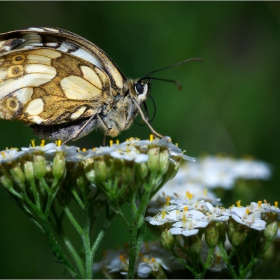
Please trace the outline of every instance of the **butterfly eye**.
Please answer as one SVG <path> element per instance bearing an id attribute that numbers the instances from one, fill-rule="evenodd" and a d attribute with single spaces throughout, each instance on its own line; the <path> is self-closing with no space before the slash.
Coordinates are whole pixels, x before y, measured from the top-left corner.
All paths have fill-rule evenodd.
<path id="1" fill-rule="evenodd" d="M 137 94 L 137 95 L 141 95 L 142 94 L 146 95 L 148 91 L 148 85 L 146 83 L 142 84 L 144 83 L 139 83 L 139 82 L 135 84 L 135 90 Z"/>

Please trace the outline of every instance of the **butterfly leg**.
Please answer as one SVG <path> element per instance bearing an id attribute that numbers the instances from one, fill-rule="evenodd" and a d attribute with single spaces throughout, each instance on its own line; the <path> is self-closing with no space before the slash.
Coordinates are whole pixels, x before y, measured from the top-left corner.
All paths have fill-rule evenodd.
<path id="1" fill-rule="evenodd" d="M 132 100 L 137 108 L 143 120 L 147 125 L 150 129 L 154 135 L 160 138 L 163 138 L 164 136 L 155 131 L 148 121 L 146 119 L 144 114 L 136 100 L 133 97 Z"/>

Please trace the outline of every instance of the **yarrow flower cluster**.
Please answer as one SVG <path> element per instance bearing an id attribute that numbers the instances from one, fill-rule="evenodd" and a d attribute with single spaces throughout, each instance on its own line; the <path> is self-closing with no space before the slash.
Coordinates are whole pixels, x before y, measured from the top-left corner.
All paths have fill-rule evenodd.
<path id="1" fill-rule="evenodd" d="M 137 277 L 142 278 L 146 278 L 150 275 L 152 275 L 156 278 L 166 278 L 165 272 L 171 272 L 174 270 L 183 270 L 184 266 L 169 252 L 165 250 L 161 247 L 159 242 L 144 242 L 141 246 L 138 258 L 136 268 L 136 273 Z M 112 276 L 115 273 L 117 273 L 114 278 L 121 278 L 122 274 L 123 276 L 127 275 L 128 266 L 129 260 L 128 248 L 124 249 L 112 250 L 105 251 L 103 260 L 93 264 L 93 272 L 95 273 L 101 270 Z M 178 250 L 177 254 L 182 255 L 182 253 Z"/>
<path id="2" fill-rule="evenodd" d="M 33 140 L 30 147 L 6 149 L 0 153 L 0 184 L 4 186 L 18 206 L 22 209 L 32 222 L 44 232 L 54 254 L 66 268 L 73 278 L 92 278 L 92 274 L 100 270 L 108 277 L 143 278 L 177 278 L 179 270 L 185 278 L 204 278 L 210 272 L 220 272 L 225 270 L 234 278 L 246 278 L 256 263 L 264 253 L 277 235 L 277 222 L 280 211 L 276 201 L 273 206 L 266 201 L 253 202 L 247 206 L 241 206 L 241 202 L 237 201 L 235 206 L 223 207 L 221 201 L 212 191 L 215 187 L 222 187 L 227 190 L 232 188 L 239 177 L 247 180 L 256 179 L 267 179 L 270 175 L 270 169 L 265 163 L 248 160 L 238 160 L 229 158 L 209 157 L 200 160 L 196 163 L 194 159 L 184 154 L 182 150 L 172 143 L 170 138 L 155 139 L 151 137 L 148 141 L 131 138 L 122 143 L 110 141 L 110 146 L 85 150 L 74 146 L 61 145 L 61 141 L 47 144 L 43 141 L 37 147 Z M 107 228 L 116 215 L 120 218 L 128 234 L 129 248 L 116 251 L 108 250 L 101 262 L 93 262 L 94 256 Z M 80 237 L 84 254 L 82 258 L 66 235 L 63 220 L 66 216 Z M 104 211 L 104 222 L 94 242 L 91 235 L 93 224 Z M 58 243 L 53 231 L 59 236 L 76 262 L 76 266 L 71 264 Z M 155 242 L 143 242 L 147 226 L 160 240 Z M 70 202 L 74 201 L 82 213 L 82 224 L 71 212 Z M 127 215 L 122 208 L 125 203 L 129 203 L 131 210 Z M 181 160 L 188 160 L 179 171 Z M 251 244 L 258 244 L 254 249 Z"/>
<path id="3" fill-rule="evenodd" d="M 143 216 L 151 197 L 169 180 L 174 177 L 178 170 L 181 159 L 194 161 L 194 159 L 187 156 L 177 146 L 172 143 L 170 138 L 155 139 L 151 136 L 149 140 L 142 140 L 131 138 L 122 143 L 110 141 L 110 146 L 86 150 L 73 146 L 62 145 L 60 140 L 59 142 L 46 144 L 43 140 L 38 147 L 33 140 L 30 147 L 18 149 L 6 149 L 0 153 L 0 182 L 30 219 L 48 236 L 48 240 L 54 253 L 65 266 L 73 277 L 91 278 L 92 270 L 88 265 L 102 238 L 98 238 L 93 245 L 90 240 L 90 224 L 100 216 L 101 211 L 106 211 L 106 220 L 100 235 L 107 228 L 115 215 L 119 215 L 127 230 L 134 233 L 130 242 L 137 242 L 140 246 L 144 233 L 135 241 L 136 232 L 145 231 Z M 66 216 L 80 235 L 86 254 L 86 268 L 78 267 L 79 271 L 73 268 L 52 235 L 51 223 L 58 235 L 63 233 L 61 220 Z M 70 203 L 73 199 L 83 211 L 84 226 L 82 227 L 71 212 Z M 132 277 L 140 248 L 139 246 L 129 255 L 130 263 L 127 272 L 129 277 Z M 132 224 L 130 225 L 121 208 L 124 203 L 130 203 L 133 212 L 132 219 Z M 70 252 L 77 260 L 77 255 L 69 240 L 62 238 Z M 57 212 L 55 205 L 56 201 L 62 208 L 63 212 Z M 140 202 L 135 200 L 140 198 Z"/>
<path id="4" fill-rule="evenodd" d="M 249 206 L 245 207 L 241 206 L 239 201 L 237 202 L 238 206 L 236 207 L 231 207 L 227 209 L 219 206 L 214 207 L 211 203 L 203 200 L 196 200 L 196 199 L 181 201 L 175 200 L 171 200 L 170 197 L 166 197 L 166 205 L 158 209 L 158 213 L 154 216 L 148 216 L 144 219 L 150 224 L 159 226 L 166 225 L 170 233 L 175 234 L 180 234 L 186 236 L 194 235 L 198 233 L 198 229 L 207 227 L 212 222 L 224 222 L 228 221 L 230 217 L 238 223 L 246 226 L 252 229 L 261 231 L 265 229 L 266 225 L 263 215 L 269 212 L 280 214 L 280 210 L 276 201 L 274 206 L 272 206 L 268 203 L 259 201 L 258 203 L 252 202 Z M 155 208 L 148 208 L 147 212 L 155 212 Z"/>

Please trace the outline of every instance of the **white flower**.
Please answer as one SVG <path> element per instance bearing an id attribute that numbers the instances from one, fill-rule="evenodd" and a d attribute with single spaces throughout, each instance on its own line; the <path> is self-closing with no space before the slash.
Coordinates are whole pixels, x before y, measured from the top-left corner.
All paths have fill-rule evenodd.
<path id="1" fill-rule="evenodd" d="M 124 149 L 122 149 L 118 148 L 112 151 L 110 154 L 112 157 L 125 160 L 128 161 L 134 161 L 138 163 L 145 162 L 148 160 L 148 156 L 149 155 L 140 153 L 135 147 L 132 146 L 128 146 Z"/>
<path id="2" fill-rule="evenodd" d="M 220 221 L 226 221 L 230 218 L 229 217 L 231 214 L 229 210 L 225 208 L 219 207 L 213 207 L 213 205 L 211 203 L 207 202 L 205 202 L 205 206 L 207 207 L 209 215 L 207 215 L 207 220 Z"/>
<path id="3" fill-rule="evenodd" d="M 184 160 L 193 161 L 195 161 L 195 159 L 184 154 L 183 155 L 183 151 L 171 142 L 171 138 L 167 136 L 164 137 L 160 139 L 153 139 L 153 137 L 151 137 L 150 141 L 148 140 L 129 139 L 124 143 L 126 143 L 141 147 L 141 149 L 147 149 L 147 147 L 152 145 L 157 146 L 166 147 L 171 155 L 178 156 L 182 157 Z"/>
<path id="4" fill-rule="evenodd" d="M 250 212 L 249 208 L 245 207 L 233 207 L 231 210 L 232 214 L 233 215 L 231 215 L 234 220 L 239 223 L 247 226 L 253 229 L 258 230 L 264 230 L 266 225 L 266 223 L 265 221 L 261 219 L 261 214 L 258 212 Z"/>
<path id="5" fill-rule="evenodd" d="M 25 152 L 23 151 L 19 151 L 16 149 L 6 149 L 8 150 L 1 151 L 0 154 L 0 163 L 11 162 L 17 159 L 25 154 Z"/>
<path id="6" fill-rule="evenodd" d="M 51 158 L 58 152 L 62 152 L 65 156 L 65 160 L 68 161 L 77 161 L 73 159 L 75 159 L 77 155 L 78 147 L 74 146 L 58 145 L 56 145 L 52 148 L 48 148 L 50 149 L 45 150 L 46 158 L 51 157 Z M 46 147 L 48 145 L 47 143 Z M 52 144 L 54 143 L 49 143 Z"/>
<path id="7" fill-rule="evenodd" d="M 185 236 L 189 236 L 194 235 L 197 233 L 198 233 L 198 228 L 205 228 L 208 224 L 210 222 L 206 221 L 200 221 L 193 219 L 182 219 L 182 220 L 177 222 L 173 224 L 171 229 L 169 230 L 171 234 L 176 235 L 181 234 Z M 199 218 L 200 215 L 196 215 L 196 218 Z"/>
<path id="8" fill-rule="evenodd" d="M 98 263 L 94 263 L 92 269 L 94 273 L 95 273 L 105 267 L 109 274 L 110 273 L 125 271 L 127 270 L 127 263 L 128 265 L 127 258 L 124 256 L 127 256 L 127 251 L 126 253 L 124 249 L 122 249 L 114 251 L 115 250 L 109 250 L 105 251 L 105 257 L 102 261 Z"/>
<path id="9" fill-rule="evenodd" d="M 169 222 L 174 222 L 173 216 L 169 215 L 166 214 L 166 211 L 162 211 L 162 212 L 158 214 L 153 217 L 152 217 L 149 216 L 144 219 L 149 222 L 152 225 L 162 225 Z"/>
<path id="10" fill-rule="evenodd" d="M 31 153 L 39 151 L 44 152 L 44 153 L 50 150 L 52 150 L 56 148 L 57 147 L 55 143 L 49 143 L 45 145 L 43 144 L 39 146 L 37 146 L 33 145 L 29 147 L 22 147 L 21 150 L 27 153 Z"/>
<path id="11" fill-rule="evenodd" d="M 237 163 L 234 168 L 234 170 L 236 177 L 247 179 L 260 179 L 265 180 L 269 179 L 271 175 L 271 171 L 269 165 L 261 161 L 255 161 L 251 159 L 242 159 L 237 162 Z"/>

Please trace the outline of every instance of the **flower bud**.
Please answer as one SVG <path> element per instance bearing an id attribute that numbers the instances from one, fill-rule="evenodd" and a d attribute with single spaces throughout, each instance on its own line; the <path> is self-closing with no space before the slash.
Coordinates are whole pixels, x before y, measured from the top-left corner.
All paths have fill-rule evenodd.
<path id="1" fill-rule="evenodd" d="M 49 186 L 51 186 L 54 180 L 54 178 L 52 170 L 52 166 L 50 165 L 46 165 L 45 177 L 44 178 L 46 182 Z"/>
<path id="2" fill-rule="evenodd" d="M 95 175 L 96 181 L 103 182 L 107 179 L 107 167 L 105 162 L 103 158 L 101 157 L 94 161 L 94 165 Z"/>
<path id="3" fill-rule="evenodd" d="M 135 171 L 138 176 L 142 179 L 144 179 L 148 174 L 149 170 L 147 164 L 144 162 L 140 163 L 136 163 L 136 167 Z"/>
<path id="4" fill-rule="evenodd" d="M 239 245 L 243 244 L 247 237 L 248 232 L 249 228 L 243 225 L 239 224 L 236 228 L 232 236 L 232 238 L 231 242 L 234 247 L 241 246 Z"/>
<path id="5" fill-rule="evenodd" d="M 223 222 L 216 222 L 216 226 L 219 234 L 219 241 L 223 243 L 226 241 L 226 232 L 227 228 L 225 223 Z"/>
<path id="6" fill-rule="evenodd" d="M 13 189 L 13 182 L 9 175 L 5 169 L 1 164 L 0 167 L 0 182 L 3 186 L 4 187 L 9 190 L 12 189 Z"/>
<path id="7" fill-rule="evenodd" d="M 46 163 L 44 155 L 39 154 L 35 154 L 33 155 L 34 169 L 34 174 L 37 179 L 40 179 L 44 177 L 46 173 Z"/>
<path id="8" fill-rule="evenodd" d="M 8 162 L 7 165 L 9 169 L 11 175 L 14 181 L 19 187 L 24 188 L 25 186 L 25 177 L 23 172 L 21 168 L 17 162 Z"/>
<path id="9" fill-rule="evenodd" d="M 168 170 L 169 164 L 169 154 L 168 150 L 162 150 L 164 151 L 160 152 L 159 161 L 159 169 L 160 167 L 159 171 L 161 175 L 165 174 Z"/>
<path id="10" fill-rule="evenodd" d="M 23 168 L 26 179 L 28 182 L 32 182 L 35 181 L 34 168 L 34 166 L 33 161 L 32 161 L 27 158 L 23 161 Z"/>
<path id="11" fill-rule="evenodd" d="M 122 181 L 126 184 L 127 184 L 131 183 L 134 179 L 134 174 L 135 168 L 134 168 L 135 166 L 134 162 L 125 162 L 124 167 L 122 169 Z"/>
<path id="12" fill-rule="evenodd" d="M 160 156 L 159 155 L 159 147 L 154 147 L 149 149 L 148 154 L 149 157 L 147 163 L 148 167 L 151 172 L 157 172 L 159 169 L 160 168 L 159 163 Z"/>
<path id="13" fill-rule="evenodd" d="M 174 248 L 175 244 L 174 238 L 172 234 L 170 233 L 168 229 L 165 229 L 162 233 L 160 237 L 160 241 L 162 246 L 165 250 L 171 251 Z"/>
<path id="14" fill-rule="evenodd" d="M 89 181 L 93 184 L 95 183 L 95 177 L 94 162 L 93 158 L 88 158 L 83 161 L 84 165 L 84 171 L 86 176 Z"/>
<path id="15" fill-rule="evenodd" d="M 205 229 L 205 240 L 207 244 L 210 248 L 214 248 L 218 243 L 219 239 L 219 233 L 218 231 L 216 222 L 213 221 L 208 224 L 208 225 Z"/>
<path id="16" fill-rule="evenodd" d="M 63 176 L 64 176 L 65 172 L 65 156 L 63 152 L 57 152 L 53 160 L 52 171 L 54 178 L 58 180 L 59 179 Z"/>
<path id="17" fill-rule="evenodd" d="M 277 234 L 278 227 L 278 223 L 277 222 L 278 216 L 277 214 L 272 212 L 268 212 L 265 220 L 266 222 L 266 227 L 264 230 L 264 236 L 266 240 L 266 241 L 271 242 L 274 240 Z"/>
<path id="18" fill-rule="evenodd" d="M 171 161 L 168 167 L 168 169 L 164 176 L 166 181 L 171 180 L 173 178 L 174 178 L 178 171 L 180 166 L 180 163 L 178 162 L 173 162 Z"/>

